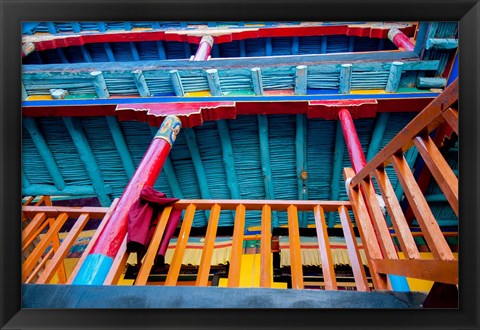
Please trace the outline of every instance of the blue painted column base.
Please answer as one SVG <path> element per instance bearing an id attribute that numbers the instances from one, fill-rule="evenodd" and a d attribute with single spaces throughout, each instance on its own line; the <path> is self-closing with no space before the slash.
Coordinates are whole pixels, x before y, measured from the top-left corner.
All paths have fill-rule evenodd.
<path id="1" fill-rule="evenodd" d="M 72 284 L 75 285 L 102 285 L 105 280 L 110 269 L 113 263 L 113 258 L 100 254 L 89 254 L 86 258 L 75 278 Z"/>

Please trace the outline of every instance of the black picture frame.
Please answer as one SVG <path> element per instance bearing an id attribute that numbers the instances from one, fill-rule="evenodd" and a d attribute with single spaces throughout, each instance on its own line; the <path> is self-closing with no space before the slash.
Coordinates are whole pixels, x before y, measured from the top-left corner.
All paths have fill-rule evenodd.
<path id="1" fill-rule="evenodd" d="M 369 329 L 478 329 L 479 264 L 479 191 L 480 187 L 479 168 L 479 116 L 480 110 L 479 95 L 480 5 L 477 0 L 387 1 L 323 1 L 247 0 L 223 1 L 219 0 L 109 1 L 62 1 L 48 0 L 30 1 L 1 0 L 1 65 L 0 160 L 0 264 L 0 326 L 4 329 L 104 329 L 151 329 L 155 328 L 208 329 L 286 328 Z M 460 308 L 448 310 L 254 310 L 249 309 L 187 310 L 172 309 L 164 310 L 135 309 L 129 310 L 21 310 L 20 212 L 21 114 L 21 92 L 20 83 L 21 65 L 20 48 L 21 21 L 69 21 L 124 20 L 165 20 L 169 21 L 188 20 L 230 20 L 272 20 L 311 21 L 330 20 L 395 21 L 432 20 L 459 21 L 460 105 L 460 210 Z"/>

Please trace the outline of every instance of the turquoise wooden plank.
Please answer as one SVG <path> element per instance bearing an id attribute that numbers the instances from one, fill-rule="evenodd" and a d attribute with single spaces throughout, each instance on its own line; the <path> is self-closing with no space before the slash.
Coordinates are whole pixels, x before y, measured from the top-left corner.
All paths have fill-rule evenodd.
<path id="1" fill-rule="evenodd" d="M 339 120 L 337 120 L 337 124 L 336 131 L 334 152 L 333 161 L 332 172 L 331 191 L 331 195 L 330 200 L 338 200 L 339 195 L 340 191 L 341 177 L 343 169 L 342 166 L 342 160 L 344 155 L 345 147 L 345 143 L 342 129 L 341 124 Z M 333 229 L 335 218 L 335 213 L 331 211 L 328 215 L 328 227 Z"/>
<path id="2" fill-rule="evenodd" d="M 297 178 L 298 200 L 308 200 L 308 193 L 307 178 L 303 177 L 304 175 L 308 176 L 306 160 L 306 148 L 307 144 L 306 129 L 306 116 L 302 114 L 298 114 L 296 117 L 296 131 L 295 142 L 296 158 Z M 299 219 L 299 226 L 305 229 L 308 225 L 307 214 L 301 211 Z"/>
<path id="3" fill-rule="evenodd" d="M 261 69 L 259 68 L 252 68 L 251 71 L 251 75 L 252 79 L 253 89 L 256 95 L 262 95 L 264 94 L 263 90 L 262 77 Z"/>
<path id="4" fill-rule="evenodd" d="M 418 77 L 416 81 L 416 87 L 419 88 L 426 88 L 424 89 L 433 88 L 444 88 L 446 85 L 447 81 L 445 78 L 435 77 Z"/>
<path id="5" fill-rule="evenodd" d="M 54 23 L 52 22 L 46 22 L 46 23 L 49 33 L 53 34 L 57 34 L 57 30 Z"/>
<path id="6" fill-rule="evenodd" d="M 456 49 L 458 46 L 458 39 L 437 38 L 429 38 L 426 43 L 426 48 L 427 50 L 431 49 L 440 50 L 447 50 Z"/>
<path id="7" fill-rule="evenodd" d="M 22 91 L 21 89 L 22 95 L 22 100 L 26 100 L 28 98 L 28 94 L 25 88 L 23 81 L 22 82 L 22 86 L 21 84 Z"/>
<path id="8" fill-rule="evenodd" d="M 428 36 L 428 32 L 430 24 L 431 23 L 423 21 L 419 23 L 419 27 L 417 33 L 414 51 L 419 57 L 423 58 L 424 55 L 423 52 Z"/>
<path id="9" fill-rule="evenodd" d="M 110 95 L 102 71 L 94 71 L 90 73 L 90 75 L 93 79 L 93 83 L 96 93 L 99 98 L 105 99 L 110 97 Z"/>
<path id="10" fill-rule="evenodd" d="M 59 190 L 55 187 L 51 185 L 33 184 L 27 187 L 22 188 L 22 195 L 27 195 L 36 196 L 40 195 L 57 196 L 93 196 L 97 195 L 93 187 L 91 186 L 66 186 L 63 190 Z M 111 189 L 107 185 L 104 190 L 111 193 Z M 109 206 L 108 204 L 103 206 Z"/>
<path id="11" fill-rule="evenodd" d="M 246 57 L 246 49 L 245 40 L 240 40 L 239 42 L 240 56 L 242 57 Z"/>
<path id="12" fill-rule="evenodd" d="M 292 40 L 292 49 L 291 51 L 292 55 L 297 55 L 299 52 L 299 37 L 293 37 Z"/>
<path id="13" fill-rule="evenodd" d="M 135 70 L 131 72 L 133 73 L 134 81 L 140 95 L 140 96 L 145 97 L 150 97 L 151 95 L 144 76 L 143 77 L 143 72 L 140 70 Z"/>
<path id="14" fill-rule="evenodd" d="M 294 91 L 295 95 L 303 95 L 307 94 L 307 66 L 305 65 L 300 65 L 296 67 L 295 76 L 295 86 Z"/>
<path id="15" fill-rule="evenodd" d="M 396 92 L 400 83 L 402 72 L 403 67 L 404 63 L 402 62 L 393 62 L 391 66 L 387 82 L 386 88 L 386 92 L 392 93 Z"/>
<path id="16" fill-rule="evenodd" d="M 22 187 L 23 189 L 27 188 L 32 185 L 31 184 L 24 172 L 22 169 L 22 178 L 21 176 L 22 183 Z"/>
<path id="17" fill-rule="evenodd" d="M 162 60 L 166 60 L 167 58 L 165 49 L 163 41 L 156 41 L 157 51 L 158 49 L 159 59 Z"/>
<path id="18" fill-rule="evenodd" d="M 381 144 L 387 125 L 387 123 L 390 117 L 390 113 L 384 113 L 379 113 L 377 116 L 374 130 L 372 133 L 371 142 L 370 142 L 367 154 L 367 161 L 369 161 L 377 154 L 380 149 Z"/>
<path id="19" fill-rule="evenodd" d="M 125 137 L 123 133 L 119 123 L 116 117 L 110 116 L 105 116 L 113 139 L 121 159 L 125 172 L 129 180 L 132 177 L 135 171 L 135 166 L 126 142 Z"/>
<path id="20" fill-rule="evenodd" d="M 348 53 L 349 52 L 353 52 L 355 47 L 355 37 L 349 37 Z"/>
<path id="21" fill-rule="evenodd" d="M 129 45 L 131 50 L 132 56 L 134 61 L 140 61 L 140 57 L 136 46 L 134 42 L 130 42 Z"/>
<path id="22" fill-rule="evenodd" d="M 74 144 L 84 165 L 96 193 L 102 206 L 108 206 L 111 204 L 111 200 L 106 190 L 104 181 L 97 163 L 81 124 L 78 118 L 68 117 L 63 117 L 63 120 L 72 138 Z"/>
<path id="23" fill-rule="evenodd" d="M 111 62 L 115 62 L 116 61 L 115 56 L 110 44 L 106 42 L 104 43 L 103 44 L 104 48 L 109 61 Z"/>
<path id="24" fill-rule="evenodd" d="M 234 155 L 232 145 L 229 128 L 226 120 L 220 120 L 216 122 L 219 134 L 222 147 L 222 153 L 223 161 L 227 178 L 227 185 L 229 189 L 230 193 L 231 199 L 241 199 L 241 196 L 238 183 L 235 165 Z"/>
<path id="25" fill-rule="evenodd" d="M 182 84 L 180 76 L 178 70 L 173 70 L 169 71 L 170 76 L 174 91 L 176 96 L 184 96 L 185 94 Z"/>
<path id="26" fill-rule="evenodd" d="M 209 69 L 205 71 L 207 77 L 208 83 L 210 90 L 212 96 L 223 96 L 219 78 L 218 71 L 215 69 Z"/>
<path id="27" fill-rule="evenodd" d="M 266 199 L 275 199 L 275 195 L 273 186 L 273 182 L 271 168 L 269 144 L 268 131 L 268 117 L 265 115 L 258 115 L 259 135 L 260 149 L 260 153 L 265 190 Z M 272 212 L 272 224 L 273 228 L 277 228 L 279 225 L 278 217 L 276 212 Z"/>
<path id="28" fill-rule="evenodd" d="M 273 51 L 272 42 L 272 38 L 265 38 L 265 53 L 267 57 L 270 56 L 272 56 Z"/>
<path id="29" fill-rule="evenodd" d="M 321 45 L 320 50 L 321 54 L 326 54 L 327 48 L 327 36 L 322 36 L 321 39 Z"/>
<path id="30" fill-rule="evenodd" d="M 447 202 L 446 196 L 443 194 L 433 194 L 431 195 L 426 195 L 425 198 L 427 202 Z"/>
<path id="31" fill-rule="evenodd" d="M 23 118 L 23 122 L 29 133 L 48 171 L 51 176 L 56 188 L 59 190 L 65 189 L 66 184 L 50 149 L 39 128 L 37 123 L 35 119 L 30 117 Z"/>
<path id="32" fill-rule="evenodd" d="M 340 69 L 339 88 L 339 92 L 343 94 L 347 94 L 350 93 L 351 88 L 352 72 L 352 64 L 342 64 Z"/>
<path id="33" fill-rule="evenodd" d="M 202 199 L 211 199 L 211 195 L 209 189 L 206 175 L 205 171 L 196 140 L 195 131 L 191 128 L 186 128 L 182 131 L 184 131 L 187 143 L 192 159 L 199 186 Z M 210 211 L 205 211 L 207 223 L 210 215 Z"/>

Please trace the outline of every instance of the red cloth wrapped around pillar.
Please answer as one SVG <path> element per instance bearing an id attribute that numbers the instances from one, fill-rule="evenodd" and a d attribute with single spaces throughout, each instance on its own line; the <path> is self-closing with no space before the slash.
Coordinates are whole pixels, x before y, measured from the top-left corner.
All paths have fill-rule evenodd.
<path id="1" fill-rule="evenodd" d="M 166 206 L 170 205 L 179 200 L 176 198 L 167 198 L 163 192 L 156 191 L 153 187 L 148 186 L 142 189 L 139 199 L 133 204 L 130 210 L 127 226 L 127 252 L 137 252 L 137 259 L 139 263 L 146 251 L 149 243 L 153 236 L 157 222 L 159 216 Z M 163 262 L 165 253 L 169 242 L 174 233 L 179 221 L 182 210 L 172 210 L 165 230 L 155 262 L 155 266 L 163 266 L 157 264 Z"/>

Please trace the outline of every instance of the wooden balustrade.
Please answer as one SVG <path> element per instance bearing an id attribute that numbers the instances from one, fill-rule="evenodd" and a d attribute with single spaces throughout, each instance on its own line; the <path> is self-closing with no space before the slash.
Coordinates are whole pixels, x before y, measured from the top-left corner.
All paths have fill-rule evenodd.
<path id="1" fill-rule="evenodd" d="M 369 261 L 369 266 L 375 288 L 386 289 L 385 274 L 394 274 L 458 285 L 458 263 L 439 226 L 403 154 L 414 145 L 457 216 L 458 216 L 458 179 L 428 134 L 445 122 L 458 134 L 458 111 L 454 107 L 458 99 L 458 81 L 455 81 L 420 113 L 401 131 L 360 171 L 355 175 L 352 169 L 344 168 L 344 177 L 351 180 L 348 190 L 353 209 Z M 425 239 L 434 259 L 422 259 L 413 237 L 420 233 L 412 233 L 385 169 L 386 164 L 392 164 L 407 199 L 421 229 L 421 234 Z M 372 183 L 372 177 L 376 180 L 394 229 L 395 233 L 391 235 L 387 227 L 384 216 L 379 212 L 378 203 Z M 406 260 L 399 260 L 392 244 L 392 235 L 397 237 L 401 253 L 405 253 Z M 347 215 L 342 211 L 341 220 Z M 357 287 L 362 288 L 365 286 L 357 283 Z M 344 230 L 348 228 L 342 223 Z"/>

